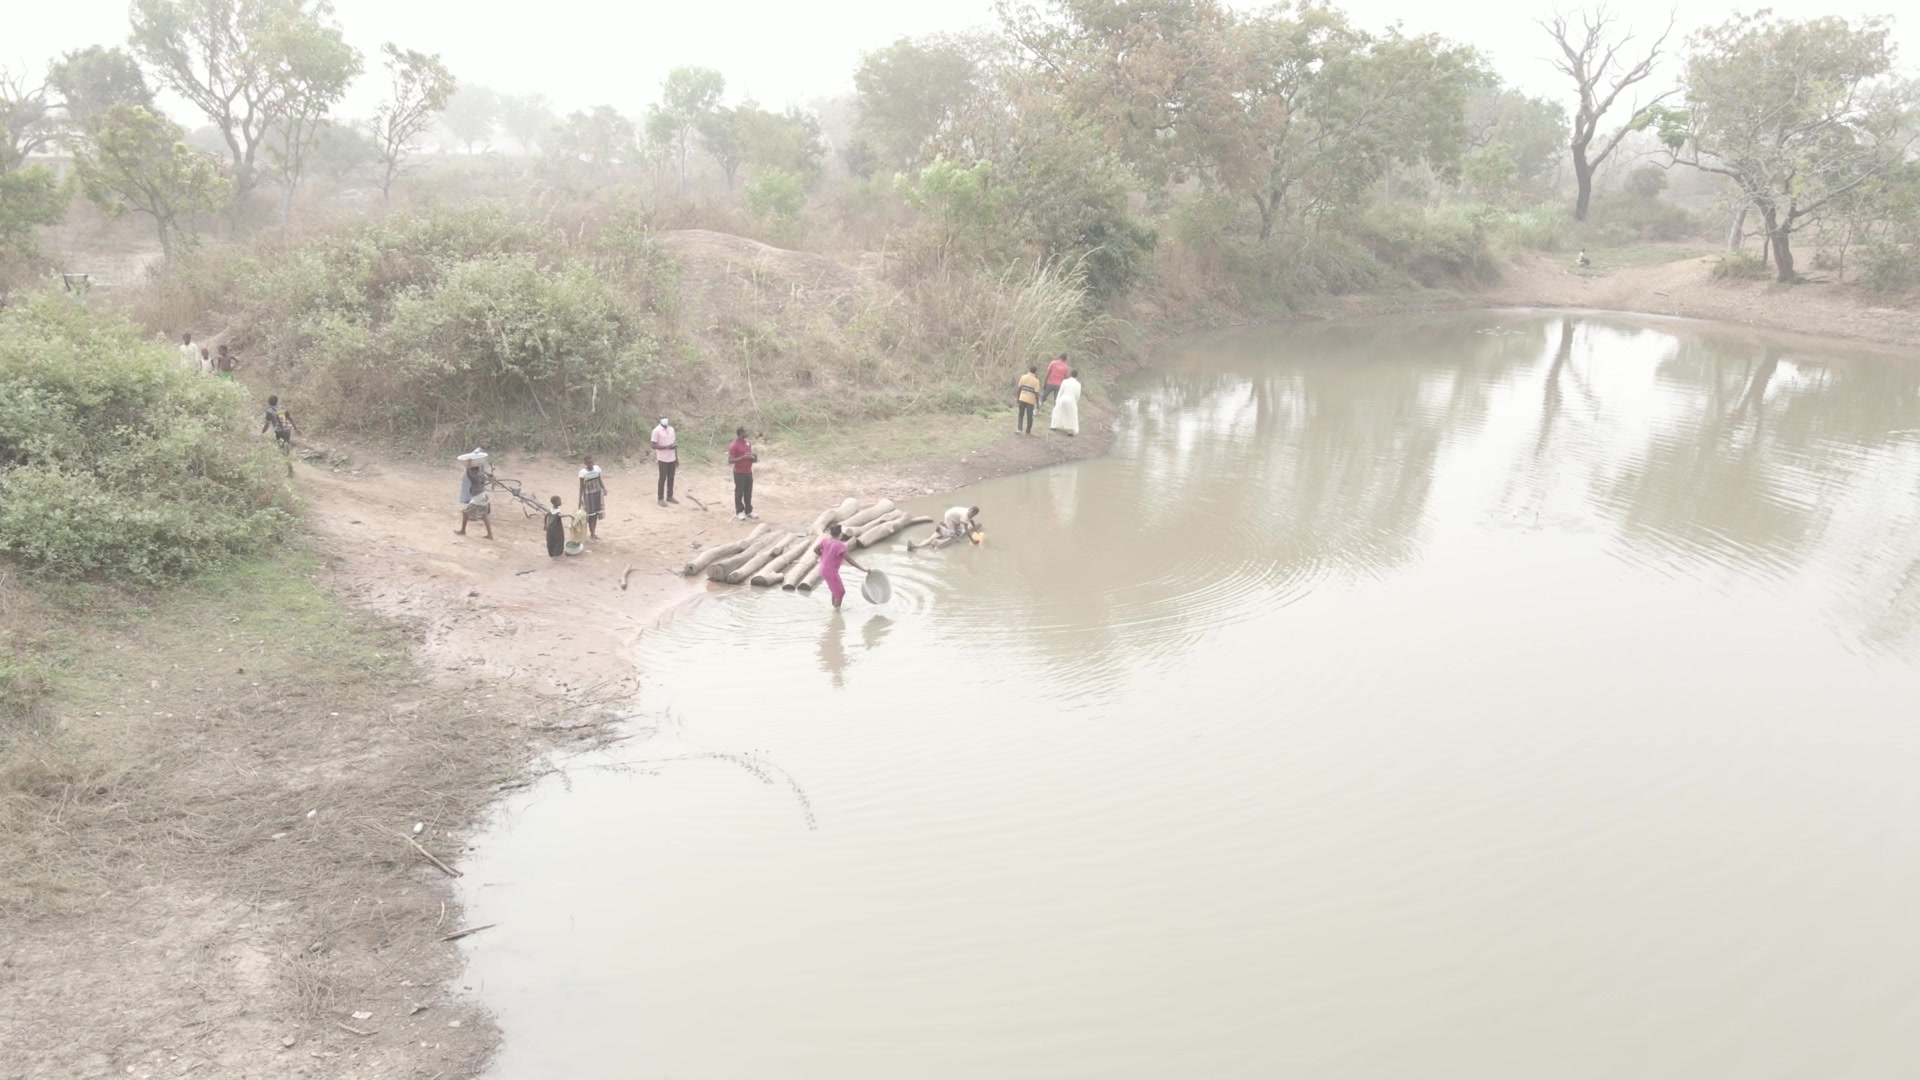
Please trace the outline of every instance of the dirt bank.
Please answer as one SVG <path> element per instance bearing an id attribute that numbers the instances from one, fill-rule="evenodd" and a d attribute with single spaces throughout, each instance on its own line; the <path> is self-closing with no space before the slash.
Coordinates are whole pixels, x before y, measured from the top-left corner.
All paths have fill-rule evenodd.
<path id="1" fill-rule="evenodd" d="M 1664 249 L 1633 249 L 1623 254 L 1633 261 L 1615 262 L 1608 251 L 1593 252 L 1594 266 L 1582 271 L 1564 256 L 1523 255 L 1504 268 L 1500 283 L 1472 291 L 1381 297 L 1332 298 L 1311 308 L 1311 314 L 1320 317 L 1384 314 L 1396 311 L 1488 307 L 1577 308 L 1705 319 L 1800 334 L 1905 346 L 1920 346 L 1920 311 L 1901 298 L 1881 297 L 1816 276 L 1793 285 L 1751 280 L 1720 281 L 1711 276 L 1719 256 L 1677 246 Z"/>
<path id="2" fill-rule="evenodd" d="M 443 876 L 409 846 L 410 833 L 453 863 L 487 803 L 526 778 L 542 750 L 602 734 L 608 719 L 638 712 L 639 633 L 667 607 L 709 585 L 675 573 L 691 552 L 749 528 L 731 520 L 730 478 L 717 459 L 683 463 L 677 507 L 656 506 L 651 460 L 608 461 L 609 516 L 586 556 L 548 559 L 538 523 L 507 500 L 497 504 L 494 541 L 456 534 L 453 464 L 338 445 L 296 468 L 310 511 L 304 554 L 172 597 L 52 606 L 0 580 L 0 629 L 25 628 L 5 642 L 58 657 L 64 674 L 44 709 L 25 721 L 46 733 L 6 744 L 6 848 L 0 882 L 0 1078 L 140 1076 L 459 1078 L 478 1073 L 498 1035 L 460 978 L 459 945 L 441 940 L 463 922 Z M 797 527 L 843 496 L 905 499 L 1106 451 L 1114 429 L 1111 409 L 1092 403 L 1080 438 L 1013 436 L 1006 415 L 910 417 L 763 441 L 756 500 L 761 519 Z M 1920 313 L 1875 305 L 1838 286 L 1711 281 L 1709 258 L 1612 265 L 1603 251 L 1589 273 L 1556 259 L 1522 259 L 1498 286 L 1476 293 L 1329 301 L 1317 316 L 1470 306 L 1576 307 L 1689 316 L 1893 344 L 1920 344 Z M 495 468 L 537 494 L 574 497 L 575 462 L 496 455 Z"/>
<path id="3" fill-rule="evenodd" d="M 490 542 L 476 526 L 458 537 L 453 462 L 376 456 L 335 444 L 295 468 L 310 520 L 300 554 L 157 597 L 87 596 L 60 603 L 0 579 L 0 643 L 46 659 L 59 684 L 15 729 L 0 732 L 0 1077 L 471 1077 L 484 1068 L 498 1035 L 480 1003 L 460 981 L 459 945 L 442 940 L 464 924 L 446 877 L 408 844 L 411 836 L 454 865 L 471 829 L 499 792 L 524 783 L 544 750 L 606 735 L 610 721 L 637 713 L 638 634 L 668 606 L 710 584 L 677 574 L 691 552 L 752 528 L 731 518 L 731 481 L 721 461 L 683 463 L 676 507 L 657 506 L 651 460 L 608 461 L 609 515 L 585 556 L 549 559 L 538 520 L 499 498 Z M 1112 416 L 1094 408 L 1081 438 L 1011 436 L 1011 418 L 877 423 L 792 447 L 764 441 L 755 499 L 761 520 L 798 527 L 846 496 L 912 498 L 1106 449 Z M 530 492 L 574 499 L 576 463 L 499 455 L 494 466 Z M 806 603 L 781 593 L 767 603 Z"/>

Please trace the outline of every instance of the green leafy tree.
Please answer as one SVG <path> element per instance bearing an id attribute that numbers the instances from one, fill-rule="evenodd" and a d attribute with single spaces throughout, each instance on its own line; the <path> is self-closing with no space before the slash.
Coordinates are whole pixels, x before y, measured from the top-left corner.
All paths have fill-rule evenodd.
<path id="1" fill-rule="evenodd" d="M 662 85 L 661 100 L 649 109 L 647 129 L 650 139 L 664 142 L 671 147 L 678 165 L 679 189 L 685 194 L 689 151 L 704 119 L 714 112 L 725 90 L 725 79 L 718 71 L 696 67 L 678 67 L 671 69 Z"/>
<path id="2" fill-rule="evenodd" d="M 312 166 L 337 182 L 370 171 L 380 160 L 380 147 L 366 130 L 356 124 L 330 122 L 322 126 L 316 137 L 310 157 Z"/>
<path id="3" fill-rule="evenodd" d="M 573 112 L 553 137 L 553 151 L 560 159 L 586 167 L 589 174 L 597 174 L 634 160 L 639 152 L 634 124 L 631 120 L 610 106 L 600 105 L 588 112 Z"/>
<path id="4" fill-rule="evenodd" d="M 4 298 L 10 281 L 36 267 L 39 255 L 33 232 L 34 227 L 58 224 L 63 219 L 72 189 L 44 164 L 35 163 L 0 173 L 0 298 Z"/>
<path id="5" fill-rule="evenodd" d="M 1564 108 L 1557 103 L 1528 95 L 1515 88 L 1488 83 L 1472 92 L 1467 108 L 1467 150 L 1461 166 L 1466 187 L 1481 198 L 1500 199 L 1514 192 L 1540 193 L 1552 183 L 1568 143 L 1569 130 Z"/>
<path id="6" fill-rule="evenodd" d="M 186 146 L 182 128 L 142 107 L 117 105 L 91 125 L 89 138 L 74 156 L 75 171 L 85 195 L 112 216 L 133 212 L 148 215 L 154 222 L 163 252 L 170 256 L 182 240 L 191 238 L 193 216 L 218 210 L 228 194 L 228 181 L 221 177 L 218 162 L 212 156 Z"/>
<path id="7" fill-rule="evenodd" d="M 1635 47 L 1633 34 L 1618 25 L 1617 18 L 1604 2 L 1571 16 L 1559 14 L 1539 23 L 1553 41 L 1558 54 L 1551 63 L 1574 84 L 1576 100 L 1569 146 L 1576 183 L 1575 220 L 1586 221 L 1590 208 L 1595 171 L 1612 155 L 1628 132 L 1640 129 L 1661 102 L 1677 92 L 1671 88 L 1642 101 L 1632 103 L 1624 122 L 1603 138 L 1599 128 L 1606 115 L 1613 111 L 1621 95 L 1654 74 L 1674 25 L 1672 18 L 1646 48 Z"/>
<path id="8" fill-rule="evenodd" d="M 84 49 L 69 51 L 49 69 L 48 85 L 60 103 L 69 126 L 82 128 L 117 105 L 136 105 L 153 109 L 153 94 L 137 61 L 126 50 L 95 45 Z"/>
<path id="9" fill-rule="evenodd" d="M 530 94 L 502 98 L 499 117 L 501 126 L 519 145 L 523 153 L 535 153 L 544 148 L 560 120 L 544 95 Z"/>
<path id="10" fill-rule="evenodd" d="M 367 129 L 377 146 L 382 168 L 379 183 L 384 204 L 390 203 L 391 189 L 417 147 L 419 138 L 447 106 L 456 89 L 456 80 L 438 56 L 401 48 L 390 42 L 382 47 L 389 84 L 389 96 L 377 110 Z"/>
<path id="11" fill-rule="evenodd" d="M 336 82 L 343 88 L 357 70 L 357 52 L 349 64 L 328 0 L 131 0 L 131 44 L 133 51 L 157 76 L 161 83 L 201 111 L 219 132 L 232 164 L 232 193 L 242 198 L 259 184 L 260 159 L 278 128 L 283 148 L 298 155 L 324 111 L 316 107 L 338 100 L 339 93 L 328 89 Z"/>
<path id="12" fill-rule="evenodd" d="M 777 168 L 799 177 L 810 187 L 822 173 L 826 149 L 818 120 L 811 114 L 793 107 L 782 113 L 772 113 L 748 102 L 735 112 L 743 160 L 756 168 Z"/>
<path id="13" fill-rule="evenodd" d="M 285 19 L 275 26 L 276 50 L 288 66 L 288 73 L 282 78 L 278 120 L 270 127 L 266 151 L 282 185 L 281 225 L 288 224 L 295 192 L 305 173 L 307 158 L 330 113 L 362 70 L 362 57 L 358 50 L 347 44 L 339 28 L 315 19 Z"/>
<path id="14" fill-rule="evenodd" d="M 866 53 L 854 75 L 857 115 L 856 132 L 889 167 L 904 170 L 932 159 L 934 139 L 953 124 L 978 95 L 984 75 L 979 41 L 943 35 L 915 40 L 902 38 L 886 48 Z"/>
<path id="15" fill-rule="evenodd" d="M 470 83 L 460 85 L 450 97 L 440 115 L 441 124 L 470 155 L 477 146 L 484 147 L 489 144 L 500 123 L 503 112 L 503 99 L 497 92 L 485 86 Z"/>
<path id="16" fill-rule="evenodd" d="M 983 160 L 966 166 L 938 157 L 911 176 L 903 175 L 896 178 L 896 189 L 909 205 L 926 214 L 934 229 L 931 246 L 933 257 L 942 264 L 958 256 L 984 252 L 994 244 L 998 221 L 1017 196 L 1011 188 L 995 183 L 992 163 Z"/>
<path id="17" fill-rule="evenodd" d="M 0 67 L 0 139 L 0 173 L 18 167 L 30 156 L 45 149 L 54 139 L 56 132 L 46 86 L 22 74 Z"/>
<path id="18" fill-rule="evenodd" d="M 696 128 L 702 148 L 709 154 L 722 169 L 728 191 L 732 191 L 738 170 L 744 159 L 740 117 L 740 111 L 754 107 L 749 103 L 738 109 L 717 107 L 698 118 Z"/>
<path id="19" fill-rule="evenodd" d="M 1796 280 L 1792 235 L 1810 224 L 1834 201 L 1870 189 L 1903 166 L 1915 139 L 1914 115 L 1920 88 L 1895 74 L 1889 21 L 1872 17 L 1854 21 L 1831 16 L 1799 21 L 1782 20 L 1765 12 L 1738 17 L 1694 35 L 1685 73 L 1685 108 L 1660 113 L 1662 135 L 1680 162 L 1727 178 L 1760 216 L 1779 282 Z"/>

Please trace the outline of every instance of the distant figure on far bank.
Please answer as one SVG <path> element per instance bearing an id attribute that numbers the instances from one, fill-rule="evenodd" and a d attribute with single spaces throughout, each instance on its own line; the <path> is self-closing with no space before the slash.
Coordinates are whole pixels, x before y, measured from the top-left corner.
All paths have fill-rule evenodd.
<path id="1" fill-rule="evenodd" d="M 1017 388 L 1017 402 L 1016 433 L 1031 435 L 1034 417 L 1041 390 L 1037 365 L 1030 365 L 1028 372 L 1020 377 Z"/>
<path id="2" fill-rule="evenodd" d="M 597 539 L 597 520 L 604 515 L 604 506 L 606 490 L 601 470 L 596 466 L 591 455 L 583 457 L 583 467 L 579 474 L 579 508 L 585 519 L 590 538 Z"/>
<path id="3" fill-rule="evenodd" d="M 1583 248 L 1579 250 L 1576 260 L 1576 265 L 1583 270 L 1591 267 L 1591 261 Z"/>
<path id="4" fill-rule="evenodd" d="M 1049 365 L 1043 394 L 1040 403 L 1044 405 L 1058 394 L 1064 381 L 1070 374 L 1070 370 L 1065 353 L 1060 353 Z"/>
<path id="5" fill-rule="evenodd" d="M 752 472 L 757 455 L 747 437 L 747 429 L 739 426 L 736 430 L 736 439 L 728 446 L 728 461 L 732 468 L 735 496 L 735 520 L 757 520 L 752 501 L 754 477 Z"/>
<path id="6" fill-rule="evenodd" d="M 490 522 L 490 500 L 486 490 L 489 478 L 486 466 L 487 454 L 477 447 L 473 452 L 459 456 L 458 460 L 464 464 L 459 491 L 461 519 L 457 535 L 465 536 L 468 523 L 475 520 L 482 522 L 486 539 L 493 540 Z"/>
<path id="7" fill-rule="evenodd" d="M 1050 421 L 1050 428 L 1072 436 L 1077 435 L 1079 425 L 1078 406 L 1083 388 L 1077 377 L 1077 370 L 1071 370 L 1059 387 L 1058 397 Z"/>
<path id="8" fill-rule="evenodd" d="M 217 352 L 212 361 L 214 373 L 219 377 L 231 380 L 238 366 L 238 359 L 231 353 L 229 344 L 223 343 L 217 347 Z"/>
<path id="9" fill-rule="evenodd" d="M 674 496 L 675 475 L 677 470 L 677 435 L 668 417 L 662 416 L 651 434 L 651 444 L 656 453 L 658 474 L 657 487 L 657 501 L 660 506 L 679 503 Z"/>

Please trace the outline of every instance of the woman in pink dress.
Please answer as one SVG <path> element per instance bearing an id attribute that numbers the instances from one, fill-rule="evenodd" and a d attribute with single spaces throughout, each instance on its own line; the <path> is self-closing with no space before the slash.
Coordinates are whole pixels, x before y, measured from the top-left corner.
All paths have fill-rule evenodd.
<path id="1" fill-rule="evenodd" d="M 846 590 L 840 575 L 840 569 L 843 562 L 866 574 L 866 570 L 849 555 L 841 526 L 836 523 L 828 526 L 828 535 L 819 542 L 816 549 L 819 555 L 819 566 L 822 578 L 828 586 L 835 610 L 840 609 Z"/>

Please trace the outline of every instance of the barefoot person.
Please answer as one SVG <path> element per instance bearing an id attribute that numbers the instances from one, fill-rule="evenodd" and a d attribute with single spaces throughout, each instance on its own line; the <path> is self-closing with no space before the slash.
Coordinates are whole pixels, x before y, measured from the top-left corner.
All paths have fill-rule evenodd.
<path id="1" fill-rule="evenodd" d="M 579 505 L 586 522 L 590 538 L 597 539 L 597 522 L 604 514 L 604 505 L 606 490 L 601 470 L 596 466 L 591 455 L 583 457 L 583 467 L 579 474 Z"/>
<path id="2" fill-rule="evenodd" d="M 938 528 L 938 537 L 947 542 L 959 541 L 971 535 L 977 528 L 978 507 L 963 507 L 955 506 L 946 511 Z"/>
<path id="3" fill-rule="evenodd" d="M 490 522 L 490 500 L 487 492 L 488 474 L 485 467 L 487 456 L 482 450 L 478 449 L 468 454 L 461 455 L 459 459 L 465 466 L 460 482 L 459 499 L 461 510 L 461 519 L 457 534 L 465 536 L 468 522 L 478 520 L 483 524 L 486 539 L 493 539 Z"/>
<path id="4" fill-rule="evenodd" d="M 1077 434 L 1079 425 L 1078 406 L 1082 391 L 1081 384 L 1077 377 L 1077 371 L 1070 371 L 1060 387 L 1058 397 L 1050 422 L 1050 429 L 1061 431 L 1070 436 Z"/>
<path id="5" fill-rule="evenodd" d="M 739 426 L 736 430 L 736 438 L 728 447 L 728 462 L 732 467 L 735 497 L 735 520 L 757 520 L 752 503 L 754 478 L 752 470 L 758 457 L 747 437 L 747 429 Z"/>
<path id="6" fill-rule="evenodd" d="M 677 435 L 668 418 L 663 416 L 651 434 L 651 444 L 656 453 L 658 474 L 657 487 L 657 501 L 660 506 L 679 503 L 674 496 L 675 474 L 677 470 Z"/>
<path id="7" fill-rule="evenodd" d="M 289 410 L 281 407 L 277 395 L 273 395 L 268 398 L 263 425 L 260 433 L 264 434 L 271 428 L 274 433 L 277 445 L 283 452 L 291 450 L 291 439 L 298 430 Z"/>
<path id="8" fill-rule="evenodd" d="M 867 570 L 850 556 L 841 525 L 834 523 L 828 526 L 827 534 L 816 546 L 822 580 L 827 584 L 834 609 L 838 610 L 842 604 L 846 590 L 840 573 L 843 562 L 866 574 Z"/>

